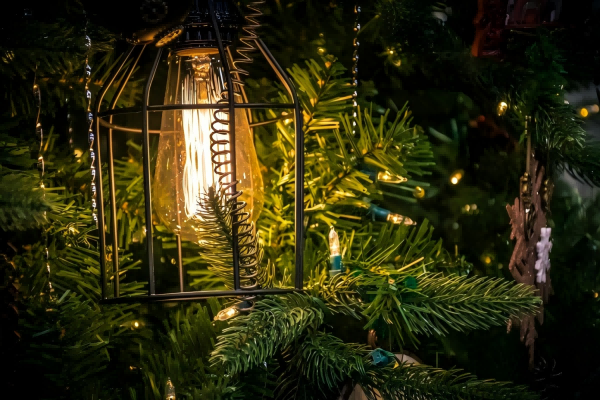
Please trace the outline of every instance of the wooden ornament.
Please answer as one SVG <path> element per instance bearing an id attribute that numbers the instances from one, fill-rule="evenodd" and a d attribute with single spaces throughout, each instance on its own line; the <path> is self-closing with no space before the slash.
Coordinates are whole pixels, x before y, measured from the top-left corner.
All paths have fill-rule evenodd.
<path id="1" fill-rule="evenodd" d="M 545 282 L 536 281 L 537 271 L 536 272 L 537 251 L 536 246 L 540 238 L 542 228 L 546 228 L 546 212 L 542 206 L 542 195 L 541 190 L 544 180 L 545 169 L 540 166 L 537 160 L 531 155 L 530 191 L 521 191 L 520 197 L 515 199 L 515 204 L 506 206 L 512 228 L 510 239 L 516 241 L 509 265 L 509 270 L 515 280 L 519 283 L 535 286 L 544 303 L 548 302 L 548 296 L 552 293 L 551 279 L 547 276 Z M 520 325 L 521 340 L 525 343 L 529 350 L 529 365 L 533 369 L 534 355 L 534 345 L 537 334 L 535 323 L 536 318 L 543 325 L 543 304 L 536 316 L 527 316 L 518 321 L 512 321 L 512 324 Z M 529 208 L 525 205 L 529 203 Z M 535 211 L 535 215 L 531 214 Z"/>

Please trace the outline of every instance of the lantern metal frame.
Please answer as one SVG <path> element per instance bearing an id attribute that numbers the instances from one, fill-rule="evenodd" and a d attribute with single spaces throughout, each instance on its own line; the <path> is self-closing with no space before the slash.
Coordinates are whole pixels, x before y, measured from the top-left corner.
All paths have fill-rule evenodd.
<path id="1" fill-rule="evenodd" d="M 132 303 L 195 300 L 213 297 L 239 297 L 286 293 L 303 290 L 304 208 L 304 138 L 301 107 L 294 85 L 260 38 L 254 38 L 254 43 L 268 62 L 291 98 L 293 103 L 258 103 L 236 102 L 233 95 L 228 96 L 227 103 L 207 104 L 150 105 L 149 100 L 150 90 L 163 54 L 163 47 L 159 48 L 143 91 L 141 107 L 116 108 L 117 102 L 148 44 L 132 45 L 123 59 L 97 95 L 94 108 L 94 124 L 96 135 L 94 146 L 95 154 L 96 184 L 98 195 L 98 227 L 100 255 L 101 289 L 102 303 Z M 244 289 L 241 285 L 237 227 L 232 223 L 233 281 L 233 290 L 222 290 L 184 291 L 184 278 L 181 235 L 176 235 L 180 292 L 166 293 L 156 293 L 154 259 L 151 170 L 150 159 L 150 134 L 160 134 L 160 130 L 149 130 L 149 113 L 170 110 L 188 110 L 193 109 L 229 109 L 229 133 L 232 181 L 236 183 L 235 118 L 235 109 L 288 109 L 294 111 L 295 137 L 295 270 L 294 288 Z M 143 175 L 146 240 L 149 278 L 147 296 L 120 296 L 116 197 L 114 167 L 113 140 L 114 131 L 142 134 Z M 107 297 L 107 240 L 105 226 L 105 210 L 102 174 L 101 139 L 100 127 L 108 128 L 107 140 L 108 172 L 112 242 L 114 287 L 114 297 Z M 219 29 L 219 24 L 214 12 L 211 12 L 213 28 L 227 87 L 234 89 L 230 65 L 233 60 L 230 48 L 225 48 Z M 113 116 L 142 113 L 142 125 L 139 129 L 113 124 Z M 101 111 L 101 106 L 106 94 L 123 70 L 121 81 L 106 111 Z M 231 189 L 235 193 L 235 183 Z M 123 69 L 132 60 L 128 68 Z"/>

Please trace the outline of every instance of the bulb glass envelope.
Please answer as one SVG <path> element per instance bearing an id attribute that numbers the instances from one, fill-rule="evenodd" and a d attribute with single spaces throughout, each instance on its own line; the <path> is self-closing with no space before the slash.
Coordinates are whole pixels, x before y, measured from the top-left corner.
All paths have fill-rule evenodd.
<path id="1" fill-rule="evenodd" d="M 303 289 L 303 195 L 304 177 L 302 115 L 294 86 L 260 38 L 253 38 L 253 44 L 262 54 L 287 92 L 291 103 L 250 103 L 244 93 L 239 74 L 232 68 L 234 54 L 231 46 L 225 46 L 220 36 L 218 20 L 213 17 L 216 48 L 187 49 L 185 53 L 167 52 L 159 47 L 143 91 L 141 107 L 117 108 L 117 102 L 149 44 L 133 45 L 99 92 L 96 100 L 92 130 L 98 198 L 98 220 L 102 297 L 103 303 L 171 301 L 190 300 L 212 297 L 248 296 L 289 292 Z M 186 290 L 182 250 L 182 241 L 195 240 L 192 215 L 198 203 L 198 193 L 218 182 L 225 187 L 234 208 L 243 201 L 256 219 L 262 206 L 262 181 L 254 148 L 249 121 L 253 109 L 274 109 L 293 113 L 295 126 L 295 265 L 294 288 L 279 289 L 275 288 L 246 287 L 241 283 L 239 243 L 235 223 L 232 229 L 232 290 Z M 145 257 L 142 264 L 147 271 L 147 296 L 121 296 L 119 263 L 119 233 L 115 183 L 115 140 L 123 134 L 141 134 L 145 223 L 144 231 Z M 178 258 L 171 260 L 174 266 L 169 273 L 178 274 L 179 292 L 157 293 L 155 262 L 156 227 L 160 222 L 175 234 Z M 150 93 L 158 68 L 168 64 L 169 68 L 164 104 L 150 104 Z M 119 117 L 141 114 L 141 126 L 121 125 L 116 122 Z M 193 153 L 194 162 L 171 162 L 166 149 L 174 150 L 184 158 Z M 162 113 L 160 129 L 149 129 L 152 113 Z M 151 135 L 160 135 L 158 150 L 151 150 Z M 108 177 L 108 194 L 102 184 L 104 163 Z M 231 87 L 237 95 L 222 95 Z M 103 102 L 109 92 L 113 97 Z M 181 88 L 184 93 L 175 93 Z"/>

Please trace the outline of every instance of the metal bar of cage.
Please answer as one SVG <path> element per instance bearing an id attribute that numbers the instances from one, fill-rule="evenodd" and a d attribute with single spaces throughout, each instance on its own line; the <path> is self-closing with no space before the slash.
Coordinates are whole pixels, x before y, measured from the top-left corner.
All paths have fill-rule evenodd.
<path id="1" fill-rule="evenodd" d="M 256 44 L 283 83 L 291 97 L 294 104 L 295 118 L 295 267 L 295 286 L 297 290 L 303 290 L 303 266 L 304 232 L 304 149 L 303 118 L 298 98 L 292 82 L 275 59 L 261 39 L 257 39 Z"/>
<path id="2" fill-rule="evenodd" d="M 110 202 L 112 241 L 112 258 L 114 278 L 113 287 L 114 285 L 114 297 L 119 297 L 120 293 L 119 264 L 118 228 L 116 205 L 116 196 L 114 170 L 113 137 L 113 129 L 109 129 L 108 134 L 108 164 L 109 186 Z M 118 88 L 109 106 L 109 109 L 114 109 L 126 85 L 137 65 L 147 45 L 143 45 L 137 56 L 125 74 L 122 78 Z M 109 123 L 112 123 L 113 116 L 110 116 Z"/>
<path id="3" fill-rule="evenodd" d="M 227 109 L 230 107 L 226 104 L 219 104 L 215 103 L 211 104 L 186 104 L 164 105 L 148 105 L 147 107 L 148 111 L 153 112 L 176 110 L 214 109 Z M 295 105 L 291 103 L 235 103 L 233 108 L 240 109 L 290 109 L 295 107 Z M 143 112 L 142 108 L 136 107 L 126 107 L 113 110 L 109 110 L 97 113 L 99 117 L 115 115 L 139 113 Z"/>
<path id="4" fill-rule="evenodd" d="M 102 298 L 106 298 L 107 275 L 106 266 L 106 246 L 105 242 L 104 211 L 103 182 L 102 175 L 101 152 L 100 123 L 98 116 L 102 101 L 108 89 L 113 83 L 119 73 L 126 64 L 134 49 L 132 45 L 123 60 L 108 79 L 106 84 L 102 87 L 97 96 L 94 108 L 95 123 L 94 135 L 95 155 L 96 182 L 99 182 L 96 186 L 98 211 L 97 220 L 99 243 L 100 267 L 101 275 L 101 294 Z"/>
<path id="5" fill-rule="evenodd" d="M 146 227 L 146 236 L 148 263 L 149 281 L 148 291 L 150 296 L 155 295 L 155 280 L 154 261 L 152 211 L 150 164 L 150 141 L 148 129 L 149 122 L 147 108 L 149 100 L 150 89 L 154 78 L 162 55 L 163 49 L 159 48 L 153 65 L 146 85 L 144 89 L 142 109 L 143 163 L 144 187 Z"/>
<path id="6" fill-rule="evenodd" d="M 223 290 L 195 291 L 168 293 L 162 293 L 151 296 L 127 296 L 116 298 L 106 298 L 101 301 L 104 304 L 131 303 L 158 302 L 181 301 L 189 301 L 219 297 L 235 297 L 251 295 L 261 295 L 284 294 L 296 291 L 296 289 L 281 289 L 274 288 L 270 289 L 255 289 L 250 291 L 230 290 Z"/>
<path id="7" fill-rule="evenodd" d="M 231 73 L 219 29 L 219 23 L 216 16 L 213 1 L 209 1 L 208 4 L 212 20 L 218 50 L 222 63 L 226 80 L 227 99 L 229 107 L 228 124 L 229 135 L 230 167 L 231 185 L 229 188 L 231 196 L 229 200 L 232 204 L 233 211 L 237 209 L 237 188 L 236 141 L 235 106 L 234 89 L 231 77 Z M 233 267 L 233 278 L 234 290 L 240 290 L 241 282 L 240 283 L 239 252 L 239 245 L 237 219 L 237 211 L 232 214 L 232 245 Z"/>

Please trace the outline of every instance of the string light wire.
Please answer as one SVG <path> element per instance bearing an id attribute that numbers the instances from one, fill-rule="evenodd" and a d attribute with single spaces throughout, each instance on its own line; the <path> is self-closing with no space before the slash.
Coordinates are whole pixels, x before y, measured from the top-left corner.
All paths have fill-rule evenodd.
<path id="1" fill-rule="evenodd" d="M 41 120 L 41 90 L 37 82 L 37 67 L 34 75 L 33 92 L 34 99 L 37 110 L 35 124 L 36 135 L 39 145 L 37 167 L 40 179 L 39 184 L 40 188 L 42 191 L 42 199 L 46 200 L 45 180 L 45 161 L 44 157 L 45 147 L 43 130 Z M 50 256 L 48 246 L 49 239 L 47 230 L 44 226 L 43 231 L 44 252 L 43 253 L 44 261 L 47 273 L 48 283 L 48 291 L 51 297 L 54 291 L 51 280 L 51 275 Z M 45 210 L 43 214 L 45 222 L 47 220 L 47 213 Z"/>
<path id="2" fill-rule="evenodd" d="M 355 34 L 353 42 L 354 51 L 352 61 L 353 59 L 352 74 L 353 75 L 352 82 L 353 87 L 354 85 L 353 100 L 353 115 L 354 119 L 353 124 L 353 134 L 356 135 L 356 130 L 358 114 L 358 106 L 357 102 L 358 92 L 357 93 L 358 85 L 358 74 L 359 52 L 360 43 L 358 38 L 361 27 L 360 22 L 361 7 L 359 4 L 358 0 L 357 0 L 355 4 L 354 10 L 355 18 L 354 30 Z"/>

